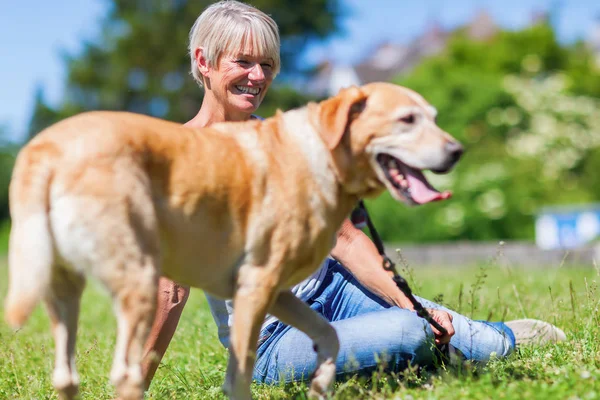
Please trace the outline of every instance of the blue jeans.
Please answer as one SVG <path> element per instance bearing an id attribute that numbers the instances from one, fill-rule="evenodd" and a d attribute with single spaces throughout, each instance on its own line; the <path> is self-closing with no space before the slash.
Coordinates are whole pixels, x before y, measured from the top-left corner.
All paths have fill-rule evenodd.
<path id="1" fill-rule="evenodd" d="M 433 366 L 436 361 L 436 350 L 434 344 L 434 335 L 428 323 L 411 311 L 391 306 L 368 291 L 340 264 L 332 260 L 327 260 L 328 274 L 319 290 L 308 303 L 312 309 L 324 316 L 336 330 L 340 343 L 340 351 L 336 362 L 338 378 L 355 375 L 369 375 L 379 367 L 388 372 L 398 372 L 406 369 L 408 365 Z M 274 322 L 261 330 L 253 377 L 256 381 L 269 384 L 307 380 L 316 367 L 316 357 L 312 342 L 307 335 L 296 329 L 279 322 Z M 459 350 L 467 360 L 487 361 L 494 352 L 499 358 L 509 354 L 516 348 L 513 332 L 503 323 L 471 320 L 457 313 L 425 299 L 417 298 L 425 307 L 445 310 L 452 314 L 455 333 L 449 344 Z"/>

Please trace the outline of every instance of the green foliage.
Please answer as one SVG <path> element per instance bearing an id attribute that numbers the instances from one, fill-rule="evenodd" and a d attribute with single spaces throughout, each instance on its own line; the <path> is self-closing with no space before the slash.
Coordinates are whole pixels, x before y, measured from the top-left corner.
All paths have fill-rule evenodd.
<path id="1" fill-rule="evenodd" d="M 560 46 L 550 25 L 543 22 L 520 31 L 505 31 L 501 32 L 489 41 L 471 41 L 460 32 L 453 38 L 448 49 L 448 61 L 460 65 L 477 67 L 481 70 L 503 75 L 520 73 L 522 69 L 522 61 L 529 55 L 534 54 L 540 57 L 540 61 L 546 71 L 562 70 L 570 64 L 571 55 L 569 50 Z"/>
<path id="2" fill-rule="evenodd" d="M 297 91 L 290 86 L 278 85 L 271 88 L 268 94 L 263 101 L 256 114 L 265 118 L 274 115 L 278 109 L 284 111 L 303 106 L 308 102 L 314 99 Z"/>
<path id="3" fill-rule="evenodd" d="M 16 152 L 15 146 L 6 142 L 4 137 L 6 133 L 5 129 L 0 125 L 0 254 L 3 254 L 1 241 L 2 235 L 2 223 L 9 217 L 8 196 L 8 189 Z"/>
<path id="4" fill-rule="evenodd" d="M 31 119 L 27 130 L 28 134 L 28 140 L 48 126 L 59 120 L 60 116 L 57 111 L 48 106 L 44 98 L 44 92 L 42 87 L 37 87 L 36 89 L 34 101 L 34 106 Z"/>
<path id="5" fill-rule="evenodd" d="M 9 214 L 8 209 L 8 188 L 11 175 L 12 169 L 14 162 L 14 157 L 12 153 L 4 149 L 0 149 L 0 222 L 8 218 Z"/>
<path id="6" fill-rule="evenodd" d="M 0 222 L 0 255 L 2 255 L 7 254 L 8 250 L 9 237 L 10 229 L 10 224 L 8 220 L 4 220 L 6 221 Z"/>
<path id="7" fill-rule="evenodd" d="M 596 98 L 600 96 L 600 73 L 592 63 L 590 54 L 580 45 L 563 47 L 558 44 L 550 27 L 540 24 L 519 32 L 502 32 L 487 42 L 472 41 L 459 32 L 452 37 L 445 53 L 425 61 L 407 76 L 396 78 L 396 82 L 417 90 L 438 108 L 438 124 L 464 143 L 467 151 L 453 172 L 445 176 L 430 175 L 433 186 L 454 191 L 454 197 L 449 201 L 409 209 L 399 206 L 387 195 L 371 203 L 373 218 L 385 240 L 415 242 L 449 240 L 532 239 L 534 231 L 534 214 L 540 207 L 551 204 L 566 204 L 598 201 L 600 179 L 597 174 L 600 139 Z"/>

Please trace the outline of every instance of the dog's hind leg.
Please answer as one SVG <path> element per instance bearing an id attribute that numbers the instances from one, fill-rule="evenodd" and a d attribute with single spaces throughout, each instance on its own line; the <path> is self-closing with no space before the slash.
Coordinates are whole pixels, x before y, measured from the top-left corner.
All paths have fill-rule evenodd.
<path id="1" fill-rule="evenodd" d="M 251 398 L 250 386 L 251 382 L 259 331 L 275 293 L 277 279 L 273 272 L 264 267 L 245 265 L 239 269 L 236 291 L 234 297 L 234 309 L 229 360 L 223 390 L 228 397 L 237 400 L 245 400 Z"/>
<path id="2" fill-rule="evenodd" d="M 314 348 L 317 353 L 317 367 L 314 373 L 309 392 L 309 398 L 324 399 L 328 391 L 334 383 L 336 366 L 335 363 L 339 349 L 339 341 L 336 333 L 333 327 L 321 316 L 313 310 L 289 291 L 281 291 L 268 311 L 286 324 L 290 325 L 300 330 L 308 335 L 313 340 Z"/>
<path id="3" fill-rule="evenodd" d="M 160 274 L 160 246 L 158 226 L 150 193 L 144 181 L 140 182 L 131 178 L 129 170 L 120 175 L 121 182 L 119 189 L 127 190 L 128 193 L 118 193 L 113 196 L 113 204 L 100 208 L 101 215 L 105 223 L 101 225 L 94 225 L 93 241 L 95 252 L 93 274 L 110 292 L 117 321 L 117 337 L 113 362 L 110 377 L 120 400 L 137 400 L 143 398 L 144 386 L 141 365 L 144 344 L 147 338 L 155 315 L 158 281 Z"/>
<path id="4" fill-rule="evenodd" d="M 114 308 L 117 320 L 117 338 L 114 357 L 110 377 L 120 399 L 125 400 L 137 400 L 143 398 L 144 386 L 141 367 L 141 362 L 144 342 L 147 338 L 155 314 L 158 276 L 157 262 L 153 256 L 145 255 L 137 262 L 131 261 L 118 267 L 120 271 L 109 282 L 105 282 L 112 294 Z"/>
<path id="5" fill-rule="evenodd" d="M 79 380 L 75 364 L 75 349 L 77 328 L 81 295 L 85 285 L 85 280 L 83 276 L 69 271 L 57 265 L 52 272 L 50 291 L 45 298 L 45 303 L 50 317 L 55 344 L 55 366 L 52 379 L 53 385 L 58 392 L 61 399 L 66 400 L 74 399 L 78 392 Z"/>

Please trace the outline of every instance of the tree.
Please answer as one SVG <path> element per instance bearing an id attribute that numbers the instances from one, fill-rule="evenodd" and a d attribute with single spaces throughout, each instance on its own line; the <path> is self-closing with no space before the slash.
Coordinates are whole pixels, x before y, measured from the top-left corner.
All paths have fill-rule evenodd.
<path id="1" fill-rule="evenodd" d="M 29 123 L 28 130 L 27 141 L 48 126 L 60 119 L 59 112 L 48 106 L 44 98 L 44 92 L 42 87 L 38 86 L 36 89 L 32 116 Z"/>
<path id="2" fill-rule="evenodd" d="M 16 148 L 6 140 L 7 130 L 5 127 L 0 125 L 0 225 L 9 218 L 8 197 L 8 189 L 16 152 Z"/>

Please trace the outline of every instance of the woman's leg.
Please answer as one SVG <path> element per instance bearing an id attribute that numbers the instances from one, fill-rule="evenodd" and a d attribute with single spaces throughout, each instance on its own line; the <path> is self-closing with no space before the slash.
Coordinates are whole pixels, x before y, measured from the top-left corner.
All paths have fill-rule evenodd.
<path id="1" fill-rule="evenodd" d="M 413 312 L 395 307 L 381 310 L 338 321 L 332 322 L 340 342 L 340 350 L 336 363 L 336 373 L 339 379 L 347 374 L 368 375 L 382 366 L 387 371 L 403 371 L 409 364 L 429 365 L 433 364 L 435 355 L 434 336 L 428 324 Z M 277 330 L 261 346 L 258 352 L 259 356 L 255 365 L 253 377 L 256 381 L 273 384 L 283 381 L 287 382 L 307 380 L 316 367 L 316 354 L 313 349 L 313 341 L 301 331 L 279 323 Z"/>
<path id="2" fill-rule="evenodd" d="M 338 378 L 348 374 L 368 374 L 378 368 L 383 362 L 387 371 L 401 371 L 411 364 L 427 365 L 432 363 L 434 358 L 434 336 L 428 324 L 411 311 L 395 307 L 391 308 L 386 303 L 363 288 L 348 271 L 335 261 L 329 260 L 328 274 L 319 291 L 309 303 L 311 307 L 331 322 L 338 335 L 340 342 L 340 350 L 336 363 L 336 367 Z M 254 379 L 260 382 L 273 384 L 283 380 L 287 382 L 299 380 L 307 380 L 316 366 L 316 355 L 312 348 L 313 344 L 307 335 L 296 329 L 280 323 L 275 323 L 264 329 L 261 333 L 262 342 L 259 346 L 254 372 Z"/>
<path id="3" fill-rule="evenodd" d="M 386 362 L 386 371 L 396 371 L 403 369 L 409 364 L 431 365 L 435 359 L 435 348 L 433 344 L 433 334 L 429 325 L 413 312 L 391 306 L 368 291 L 347 271 L 339 264 L 331 262 L 329 266 L 329 276 L 311 303 L 311 307 L 331 321 L 340 339 L 340 353 L 337 364 L 338 373 L 369 373 L 377 367 L 377 360 Z M 281 324 L 266 328 L 269 332 L 261 332 L 264 341 L 259 347 L 254 379 L 261 382 L 275 383 L 282 379 L 289 381 L 308 377 L 315 365 L 315 357 L 310 339 L 301 332 Z M 480 361 L 488 360 L 493 351 L 500 357 L 508 354 L 515 348 L 511 330 L 503 324 L 472 320 L 425 299 L 420 299 L 425 307 L 444 309 L 452 314 L 456 333 L 450 342 L 469 359 Z"/>
<path id="4" fill-rule="evenodd" d="M 452 323 L 455 329 L 455 334 L 451 339 L 450 344 L 462 352 L 465 358 L 469 360 L 485 362 L 494 354 L 498 357 L 503 357 L 512 353 L 515 347 L 515 338 L 513 333 L 509 327 L 502 322 L 493 322 L 472 320 L 456 312 L 425 299 L 418 297 L 417 298 L 424 307 L 445 310 L 453 316 Z"/>
<path id="5" fill-rule="evenodd" d="M 428 300 L 415 296 L 424 307 L 444 310 L 453 316 L 453 325 L 455 329 L 455 334 L 449 343 L 462 352 L 466 359 L 477 361 L 488 361 L 492 354 L 502 357 L 509 355 L 515 349 L 515 341 L 513 333 L 510 328 L 501 322 L 493 322 L 472 320 L 454 311 Z M 338 263 L 333 263 L 329 267 L 333 277 L 328 287 L 323 290 L 321 295 L 315 300 L 323 304 L 324 316 L 331 321 L 336 321 L 392 307 L 368 291 L 347 271 Z"/>
<path id="6" fill-rule="evenodd" d="M 179 285 L 167 278 L 161 277 L 159 281 L 156 316 L 148 338 L 145 344 L 142 365 L 142 371 L 144 378 L 146 388 L 148 388 L 161 360 L 164 355 L 176 329 L 184 307 L 187 301 L 190 291 L 189 287 Z"/>

